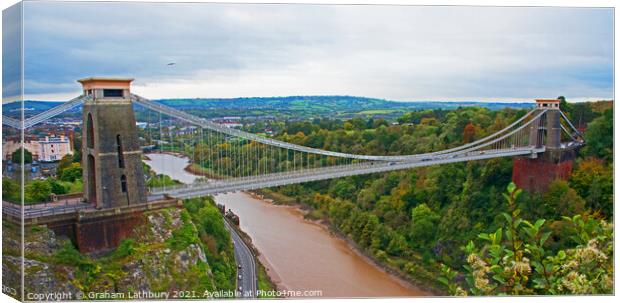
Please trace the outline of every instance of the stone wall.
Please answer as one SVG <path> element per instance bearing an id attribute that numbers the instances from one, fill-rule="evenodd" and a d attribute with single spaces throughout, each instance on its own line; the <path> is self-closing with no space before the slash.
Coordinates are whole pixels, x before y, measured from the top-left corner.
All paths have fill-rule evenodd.
<path id="1" fill-rule="evenodd" d="M 513 175 L 512 180 L 518 187 L 534 193 L 540 193 L 546 191 L 551 182 L 557 179 L 568 180 L 572 171 L 576 150 L 558 151 L 553 151 L 549 150 L 535 159 L 524 157 L 515 157 L 513 160 Z"/>

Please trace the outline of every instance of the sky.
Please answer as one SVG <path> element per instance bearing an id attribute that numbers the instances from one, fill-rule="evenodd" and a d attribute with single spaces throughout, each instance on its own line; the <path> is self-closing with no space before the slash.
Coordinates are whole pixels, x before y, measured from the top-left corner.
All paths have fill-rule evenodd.
<path id="1" fill-rule="evenodd" d="M 347 95 L 372 97 L 400 101 L 447 100 L 510 101 L 530 101 L 536 98 L 554 98 L 562 94 L 570 101 L 613 98 L 613 8 L 404 6 L 290 5 L 175 3 L 146 3 L 24 2 L 24 99 L 45 100 L 67 100 L 81 93 L 77 79 L 93 76 L 114 76 L 136 78 L 131 90 L 147 98 L 212 98 L 303 95 Z M 19 94 L 17 63 L 3 65 L 3 102 Z M 5 43 L 19 35 L 9 33 L 16 28 L 3 26 Z M 19 52 L 5 48 L 6 60 L 19 59 Z"/>

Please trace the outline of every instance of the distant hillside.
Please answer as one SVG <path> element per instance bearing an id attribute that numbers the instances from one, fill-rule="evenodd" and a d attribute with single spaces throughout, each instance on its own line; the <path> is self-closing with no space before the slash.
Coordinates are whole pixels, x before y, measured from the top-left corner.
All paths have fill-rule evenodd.
<path id="1" fill-rule="evenodd" d="M 448 109 L 466 106 L 480 106 L 492 109 L 499 109 L 507 107 L 516 108 L 526 108 L 533 107 L 532 103 L 477 102 L 473 101 L 459 102 L 418 101 L 412 102 L 399 102 L 373 98 L 346 96 L 290 96 L 286 97 L 280 97 L 213 99 L 165 99 L 156 101 L 176 108 L 189 111 L 207 117 L 211 117 L 232 115 L 241 116 L 261 116 L 268 115 L 280 117 L 305 118 L 320 116 L 328 116 L 342 118 L 348 118 L 361 115 L 377 117 L 396 118 L 406 112 L 425 109 Z"/>
<path id="2" fill-rule="evenodd" d="M 47 110 L 59 105 L 63 103 L 61 102 L 39 101 L 24 101 L 24 108 L 27 112 L 30 111 L 38 112 Z M 12 112 L 18 112 L 21 107 L 21 102 L 11 102 L 13 103 L 2 104 L 2 110 L 4 114 Z"/>
<path id="3" fill-rule="evenodd" d="M 191 109 L 210 108 L 237 109 L 241 108 L 248 109 L 274 109 L 297 110 L 305 110 L 309 109 L 342 112 L 344 111 L 351 112 L 375 109 L 397 109 L 406 108 L 410 109 L 445 108 L 453 108 L 461 106 L 481 106 L 491 108 L 500 108 L 509 107 L 520 108 L 531 107 L 534 103 L 512 103 L 490 102 L 462 101 L 425 101 L 399 102 L 382 99 L 348 96 L 290 96 L 286 97 L 262 97 L 221 99 L 211 98 L 183 99 L 167 99 L 157 100 L 165 104 L 179 108 Z"/>
<path id="4" fill-rule="evenodd" d="M 349 96 L 289 96 L 287 97 L 265 97 L 231 98 L 162 99 L 156 101 L 181 110 L 185 110 L 204 117 L 239 116 L 270 116 L 288 118 L 305 118 L 328 115 L 332 117 L 347 118 L 358 116 L 367 116 L 391 118 L 396 118 L 407 112 L 425 109 L 449 109 L 467 106 L 480 106 L 492 109 L 499 109 L 507 107 L 516 108 L 527 108 L 532 107 L 533 103 L 515 103 L 463 101 L 427 101 L 399 102 L 381 99 Z M 62 102 L 25 101 L 26 117 L 49 109 L 60 104 Z M 3 104 L 3 114 L 14 117 L 18 116 L 20 103 Z M 79 109 L 75 109 L 65 115 L 75 115 L 79 114 Z M 142 113 L 143 109 L 136 107 L 138 114 Z"/>

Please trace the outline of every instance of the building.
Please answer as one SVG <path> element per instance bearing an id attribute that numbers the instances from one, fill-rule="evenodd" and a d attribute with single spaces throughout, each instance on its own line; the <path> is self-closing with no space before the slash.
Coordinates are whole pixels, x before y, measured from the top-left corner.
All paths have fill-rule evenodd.
<path id="1" fill-rule="evenodd" d="M 54 136 L 47 136 L 42 140 L 39 138 L 32 136 L 25 136 L 24 141 L 24 148 L 32 154 L 34 160 L 45 162 L 51 162 L 58 161 L 66 155 L 73 153 L 71 140 L 63 134 L 58 137 Z M 7 139 L 3 144 L 2 150 L 3 152 L 3 159 L 7 160 L 11 159 L 12 154 L 19 149 L 21 145 L 18 137 Z"/>
<path id="2" fill-rule="evenodd" d="M 70 140 L 62 134 L 60 137 L 52 137 L 46 136 L 45 140 L 39 141 L 40 149 L 38 159 L 42 162 L 51 162 L 58 161 L 64 157 L 65 155 L 69 155 L 73 153 Z"/>
<path id="3" fill-rule="evenodd" d="M 2 151 L 3 154 L 2 157 L 5 160 L 10 160 L 13 153 L 19 149 L 21 145 L 19 136 L 9 138 L 5 138 L 5 141 L 3 142 Z M 40 149 L 39 141 L 38 137 L 30 135 L 25 135 L 23 144 L 25 149 L 29 151 L 33 155 L 33 159 L 37 160 L 39 155 Z"/>

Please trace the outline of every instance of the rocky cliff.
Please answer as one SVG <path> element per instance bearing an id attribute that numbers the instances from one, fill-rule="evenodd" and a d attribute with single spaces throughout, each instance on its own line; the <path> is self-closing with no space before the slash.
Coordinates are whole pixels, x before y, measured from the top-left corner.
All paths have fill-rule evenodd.
<path id="1" fill-rule="evenodd" d="M 43 226 L 27 227 L 25 231 L 25 257 L 24 261 L 25 283 L 26 300 L 75 299 L 106 299 L 121 298 L 130 299 L 133 294 L 156 294 L 181 297 L 193 291 L 197 295 L 201 295 L 206 291 L 215 291 L 217 287 L 203 243 L 199 237 L 200 233 L 186 210 L 179 208 L 169 208 L 143 213 L 143 221 L 133 232 L 131 238 L 123 240 L 119 247 L 108 253 L 97 255 L 83 255 L 78 252 L 68 238 L 56 236 L 54 232 Z M 4 292 L 18 297 L 20 293 L 20 232 L 18 226 L 3 222 L 3 276 Z"/>

